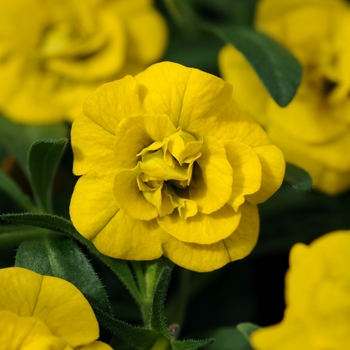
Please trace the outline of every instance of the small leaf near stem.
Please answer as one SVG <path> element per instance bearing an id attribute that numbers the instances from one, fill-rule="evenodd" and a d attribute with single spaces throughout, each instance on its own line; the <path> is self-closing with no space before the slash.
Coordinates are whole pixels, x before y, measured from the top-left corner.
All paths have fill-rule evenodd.
<path id="1" fill-rule="evenodd" d="M 290 186 L 296 190 L 301 191 L 310 191 L 312 188 L 312 179 L 310 175 L 303 169 L 292 164 L 288 163 L 286 165 L 286 170 L 284 178 L 284 181 L 290 185 Z"/>
<path id="2" fill-rule="evenodd" d="M 154 298 L 158 288 L 160 280 L 165 268 L 167 268 L 170 272 L 172 264 L 164 258 L 161 258 L 153 261 L 143 262 L 133 262 L 132 264 L 136 278 L 138 283 L 140 294 L 141 294 L 140 305 L 143 321 L 145 326 L 149 326 L 151 321 L 152 308 L 154 303 Z"/>
<path id="3" fill-rule="evenodd" d="M 28 165 L 30 177 L 30 181 L 36 202 L 39 208 L 44 212 L 50 213 L 52 212 L 51 193 L 51 187 L 57 166 L 68 141 L 69 140 L 65 138 L 54 140 L 40 140 L 34 143 L 31 147 L 28 154 Z"/>

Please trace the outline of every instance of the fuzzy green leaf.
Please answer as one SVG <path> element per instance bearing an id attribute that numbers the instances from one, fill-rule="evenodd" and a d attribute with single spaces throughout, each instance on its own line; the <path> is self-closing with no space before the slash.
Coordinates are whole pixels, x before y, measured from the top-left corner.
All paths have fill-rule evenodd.
<path id="1" fill-rule="evenodd" d="M 100 253 L 91 242 L 82 236 L 74 227 L 71 221 L 56 215 L 37 213 L 25 213 L 21 214 L 4 214 L 0 217 L 7 222 L 19 225 L 26 225 L 44 228 L 69 235 L 84 245 L 97 257 L 112 270 L 123 283 L 137 302 L 140 303 L 141 297 L 132 274 L 128 266 L 126 261 L 111 258 Z"/>
<path id="2" fill-rule="evenodd" d="M 272 39 L 260 33 L 249 27 L 239 26 L 218 26 L 206 25 L 207 29 L 215 34 L 225 42 L 233 45 L 242 53 L 253 68 L 272 97 L 279 105 L 283 107 L 289 104 L 296 92 L 301 82 L 302 68 L 300 64 L 294 56 L 284 48 Z"/>
<path id="3" fill-rule="evenodd" d="M 167 290 L 169 286 L 171 274 L 171 268 L 165 267 L 162 271 L 155 289 L 152 305 L 150 324 L 151 328 L 160 333 L 166 338 L 170 340 L 171 336 L 168 331 L 165 321 L 164 311 L 164 307 L 166 295 Z"/>
<path id="4" fill-rule="evenodd" d="M 52 212 L 51 195 L 51 187 L 54 175 L 57 167 L 69 139 L 62 138 L 55 140 L 40 140 L 34 143 L 29 150 L 28 159 L 28 165 L 30 176 L 30 180 L 36 201 L 38 205 L 44 212 Z"/>
<path id="5" fill-rule="evenodd" d="M 284 181 L 287 183 L 295 189 L 299 191 L 310 191 L 312 188 L 312 179 L 308 172 L 301 168 L 287 162 L 286 166 L 286 170 L 284 178 Z"/>
<path id="6" fill-rule="evenodd" d="M 120 320 L 114 318 L 101 310 L 96 310 L 96 314 L 99 322 L 102 326 L 112 332 L 116 336 L 120 338 L 125 342 L 132 346 L 142 350 L 150 349 L 155 342 L 158 336 L 156 332 L 150 329 L 132 326 Z"/>
<path id="7" fill-rule="evenodd" d="M 76 244 L 71 240 L 65 237 L 56 238 L 52 237 L 48 237 L 41 240 L 29 241 L 24 242 L 19 248 L 16 255 L 15 266 L 23 267 L 34 271 L 41 274 L 58 277 L 66 280 L 72 283 L 82 292 L 93 307 L 103 310 L 108 313 L 111 313 L 111 308 L 106 293 L 102 284 L 89 261 Z"/>
<path id="8" fill-rule="evenodd" d="M 11 178 L 1 171 L 0 172 L 0 189 L 3 191 L 15 201 L 24 209 L 30 211 L 37 211 L 37 209 L 31 199 L 25 194 L 22 191 L 15 181 L 14 182 Z"/>
<path id="9" fill-rule="evenodd" d="M 172 348 L 174 350 L 195 350 L 203 348 L 208 346 L 214 342 L 216 340 L 212 339 L 204 339 L 200 340 L 189 340 L 175 341 L 171 342 Z"/>

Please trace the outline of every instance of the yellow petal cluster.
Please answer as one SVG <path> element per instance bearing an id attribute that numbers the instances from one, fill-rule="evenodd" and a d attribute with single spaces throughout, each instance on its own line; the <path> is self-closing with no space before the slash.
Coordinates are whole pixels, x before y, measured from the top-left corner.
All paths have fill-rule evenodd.
<path id="1" fill-rule="evenodd" d="M 259 222 L 257 204 L 267 200 L 279 187 L 283 178 L 285 167 L 283 156 L 279 149 L 271 143 L 263 129 L 232 102 L 232 86 L 221 79 L 201 71 L 170 62 L 163 62 L 152 66 L 134 77 L 128 76 L 123 79 L 101 86 L 87 99 L 82 113 L 73 124 L 71 137 L 74 156 L 74 174 L 81 175 L 74 190 L 70 206 L 70 213 L 73 224 L 82 235 L 91 240 L 102 253 L 117 258 L 129 260 L 152 260 L 164 255 L 180 266 L 197 271 L 211 271 L 249 254 L 257 240 Z"/>
<path id="2" fill-rule="evenodd" d="M 103 83 L 123 77 L 127 74 L 136 74 L 160 58 L 164 50 L 167 39 L 167 32 L 164 20 L 153 6 L 152 0 L 30 0 L 0 1 L 0 111 L 15 122 L 30 124 L 45 124 L 54 123 L 67 119 L 71 121 L 81 112 L 81 108 L 87 96 L 96 88 Z"/>
<path id="3" fill-rule="evenodd" d="M 350 34 L 350 4 L 344 0 L 260 0 L 257 5 L 256 24 L 257 29 L 273 38 L 294 54 L 303 66 L 302 83 L 291 103 L 285 108 L 279 107 L 269 95 L 243 55 L 230 45 L 225 46 L 220 53 L 219 62 L 223 78 L 235 86 L 234 100 L 265 127 L 271 140 L 282 149 L 287 161 L 305 169 L 311 174 L 315 188 L 329 194 L 337 194 L 350 188 L 350 157 L 345 156 L 350 150 L 350 48 L 349 44 Z M 255 96 L 253 102 L 251 95 Z"/>
<path id="4" fill-rule="evenodd" d="M 343 350 L 350 349 L 350 258 L 350 231 L 336 231 L 318 238 L 308 246 L 298 243 L 292 249 L 290 255 L 290 267 L 286 277 L 286 307 L 284 318 L 280 324 L 260 329 L 253 333 L 250 339 L 254 349 L 259 350 L 324 350 L 328 349 L 337 350 Z"/>
<path id="5" fill-rule="evenodd" d="M 26 269 L 14 267 L 10 268 L 0 269 L 0 349 L 37 349 L 70 350 L 76 349 L 83 350 L 111 350 L 111 346 L 95 340 L 99 337 L 99 326 L 91 306 L 79 290 L 72 284 L 62 279 L 54 277 L 41 275 Z"/>

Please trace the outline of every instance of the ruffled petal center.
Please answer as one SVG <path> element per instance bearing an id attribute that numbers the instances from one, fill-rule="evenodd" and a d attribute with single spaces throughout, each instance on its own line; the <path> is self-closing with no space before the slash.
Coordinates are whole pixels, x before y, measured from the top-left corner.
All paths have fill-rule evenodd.
<path id="1" fill-rule="evenodd" d="M 196 202 L 189 199 L 187 189 L 191 182 L 193 174 L 193 169 L 195 162 L 201 155 L 200 151 L 203 141 L 197 140 L 189 133 L 178 128 L 175 133 L 161 141 L 156 141 L 136 155 L 140 157 L 139 167 L 141 171 L 137 177 L 137 184 L 140 191 L 142 191 L 144 198 L 156 208 L 160 217 L 171 214 L 176 208 L 180 216 L 184 219 L 196 215 L 198 211 Z"/>

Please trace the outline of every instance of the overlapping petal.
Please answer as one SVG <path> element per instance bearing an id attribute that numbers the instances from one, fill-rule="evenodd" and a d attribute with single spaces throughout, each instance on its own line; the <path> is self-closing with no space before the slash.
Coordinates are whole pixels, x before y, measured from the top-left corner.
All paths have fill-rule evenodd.
<path id="1" fill-rule="evenodd" d="M 186 69 L 181 65 L 170 62 L 163 62 L 161 66 L 157 65 L 153 65 L 135 77 L 143 92 L 142 96 L 144 113 L 153 114 L 163 114 L 168 115 L 175 127 L 181 126 L 185 130 L 193 134 L 197 133 L 202 128 L 197 128 L 201 123 L 206 124 L 211 122 L 220 111 L 230 104 L 230 98 L 232 94 L 232 87 L 218 78 L 195 69 Z"/>
<path id="2" fill-rule="evenodd" d="M 162 217 L 158 217 L 157 220 L 160 226 L 169 234 L 181 241 L 186 243 L 209 244 L 217 242 L 227 237 L 238 228 L 241 218 L 241 211 L 236 212 L 231 206 L 225 205 L 224 207 L 210 214 L 198 213 L 194 216 L 186 219 L 180 218 L 178 213 L 174 212 L 170 215 Z"/>
<path id="3" fill-rule="evenodd" d="M 161 239 L 164 232 L 162 228 L 157 224 L 156 220 L 145 221 L 133 219 L 121 211 L 119 211 L 111 220 L 92 240 L 97 249 L 106 255 L 120 259 L 131 260 L 153 260 L 162 256 L 163 252 Z"/>
<path id="4" fill-rule="evenodd" d="M 134 167 L 137 162 L 139 153 L 145 148 L 157 141 L 161 142 L 165 138 L 169 136 L 175 132 L 175 128 L 166 115 L 136 115 L 134 116 L 126 117 L 120 122 L 116 130 L 114 147 L 115 151 L 115 164 L 120 169 Z"/>
<path id="5" fill-rule="evenodd" d="M 54 277 L 40 275 L 32 271 L 21 268 L 8 268 L 0 270 L 0 316 L 1 322 L 6 322 L 6 326 L 0 328 L 0 339 L 4 340 L 6 345 L 13 344 L 14 348 L 16 343 L 22 346 L 26 345 L 30 348 L 40 348 L 49 347 L 53 349 L 72 349 L 94 343 L 99 336 L 99 328 L 96 318 L 90 305 L 80 291 L 72 284 L 64 280 Z M 106 344 L 100 349 L 111 349 Z"/>
<path id="6" fill-rule="evenodd" d="M 233 261 L 241 259 L 248 255 L 254 247 L 258 238 L 259 224 L 259 219 L 257 207 L 246 202 L 241 208 L 242 212 L 240 224 L 236 230 L 227 238 L 212 244 L 203 244 L 187 243 L 177 239 L 171 235 L 163 234 L 164 255 L 178 265 L 194 271 L 203 272 L 210 271 L 221 267 Z"/>
<path id="7" fill-rule="evenodd" d="M 101 231 L 111 221 L 114 216 L 118 213 L 119 209 L 114 199 L 113 192 L 114 175 L 105 176 L 91 172 L 79 179 L 76 185 L 71 199 L 70 208 L 70 214 L 73 219 L 74 217 L 74 224 L 78 231 L 83 233 L 86 238 L 91 239 Z"/>
<path id="8" fill-rule="evenodd" d="M 231 195 L 233 178 L 233 170 L 228 160 L 227 161 L 226 151 L 223 143 L 217 139 L 212 137 L 205 137 L 201 151 L 202 155 L 196 162 L 196 166 L 191 184 L 189 188 L 189 199 L 193 200 L 197 203 L 199 212 L 205 214 L 210 214 L 222 208 L 228 201 Z"/>
<path id="9" fill-rule="evenodd" d="M 10 311 L 0 311 L 0 344 L 8 349 L 42 349 L 65 350 L 71 350 L 72 348 L 63 340 L 53 335 L 49 327 L 41 320 L 33 317 L 21 317 Z"/>

